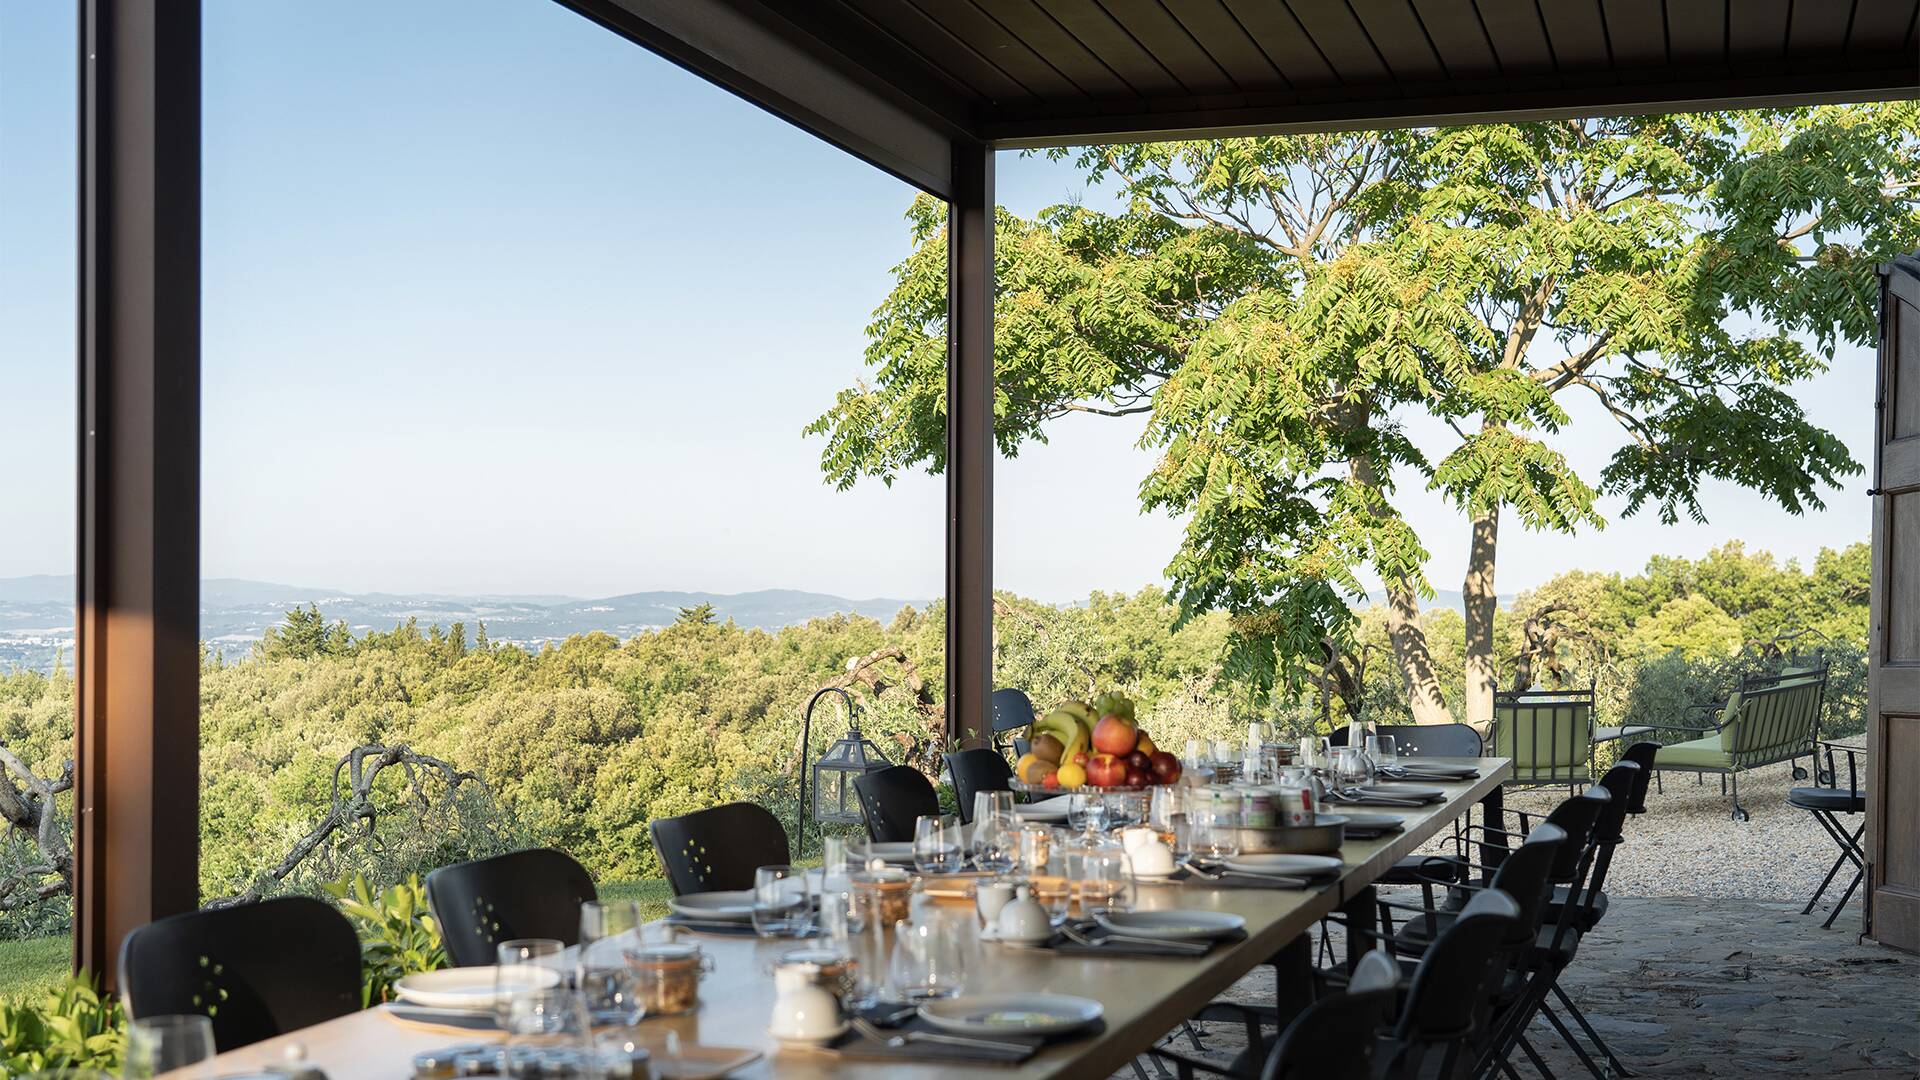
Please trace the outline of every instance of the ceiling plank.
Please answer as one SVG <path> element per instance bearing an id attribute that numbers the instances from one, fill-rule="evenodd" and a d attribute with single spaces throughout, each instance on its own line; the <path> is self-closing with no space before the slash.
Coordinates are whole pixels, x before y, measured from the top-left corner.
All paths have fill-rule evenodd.
<path id="1" fill-rule="evenodd" d="M 1429 38 L 1428 30 L 1416 14 L 1410 0 L 1350 0 L 1350 8 L 1396 78 L 1402 80 L 1437 81 L 1447 77 L 1448 73 Z"/>
<path id="2" fill-rule="evenodd" d="M 1344 0 L 1288 0 L 1292 11 L 1345 84 L 1388 82 L 1392 76 L 1365 30 Z"/>
<path id="3" fill-rule="evenodd" d="M 1229 76 L 1158 0 L 1101 0 L 1103 7 L 1189 91 L 1204 94 L 1232 94 L 1240 89 Z"/>
<path id="4" fill-rule="evenodd" d="M 1728 25 L 1728 48 L 1730 60 L 1749 59 L 1777 59 L 1784 55 L 1789 13 L 1793 0 L 1741 0 Z"/>
<path id="5" fill-rule="evenodd" d="M 1174 0 L 1166 5 L 1168 10 L 1235 83 L 1241 89 L 1267 90 L 1287 86 L 1275 65 L 1220 0 Z"/>
<path id="6" fill-rule="evenodd" d="M 1454 78 L 1472 78 L 1493 76 L 1499 73 L 1498 63 L 1472 0 L 1414 0 L 1416 12 L 1435 47 L 1447 75 Z"/>
<path id="7" fill-rule="evenodd" d="M 1674 63 L 1720 63 L 1725 60 L 1728 11 L 1727 0 L 1666 0 L 1666 26 L 1671 58 Z"/>
<path id="8" fill-rule="evenodd" d="M 1602 7 L 1607 35 L 1615 66 L 1623 68 L 1658 67 L 1668 63 L 1667 35 L 1662 0 L 1603 0 Z"/>
<path id="9" fill-rule="evenodd" d="M 1559 70 L 1564 73 L 1605 70 L 1612 66 L 1606 27 L 1598 0 L 1540 0 L 1538 10 L 1544 23 Z"/>
<path id="10" fill-rule="evenodd" d="M 1508 76 L 1548 74 L 1555 70 L 1555 54 L 1549 47 L 1542 21 L 1541 8 L 1532 0 L 1479 0 L 1478 6 L 1483 23 L 1503 72 Z M 1581 0 L 1545 0 L 1550 6 L 1564 2 L 1577 4 Z"/>
<path id="11" fill-rule="evenodd" d="M 1094 96 L 1114 96 L 1138 93 L 1032 0 L 974 0 L 983 13 L 998 23 L 1063 74 L 1082 91 Z"/>
<path id="12" fill-rule="evenodd" d="M 1046 99 L 1085 97 L 1085 91 L 1077 86 L 1044 58 L 986 14 L 970 0 L 917 0 L 915 6 L 925 15 L 1037 96 Z"/>
<path id="13" fill-rule="evenodd" d="M 1850 0 L 1799 0 L 1792 7 L 1788 38 L 1788 49 L 1793 52 L 1821 52 L 1838 51 L 1844 47 L 1853 6 Z"/>
<path id="14" fill-rule="evenodd" d="M 1286 4 L 1265 0 L 1225 0 L 1226 6 L 1277 66 L 1283 79 L 1294 88 L 1311 88 L 1337 85 L 1340 80 Z"/>
<path id="15" fill-rule="evenodd" d="M 1040 6 L 1139 94 L 1148 95 L 1176 93 L 1184 88 L 1176 79 L 1094 0 L 1037 0 Z"/>
<path id="16" fill-rule="evenodd" d="M 1905 40 L 1907 31 L 1915 24 L 1916 9 L 1920 9 L 1920 0 L 1858 0 L 1847 45 L 1850 51 L 1877 51 L 1901 47 Z"/>
<path id="17" fill-rule="evenodd" d="M 892 0 L 840 0 L 900 41 L 905 46 L 974 90 L 981 97 L 994 102 L 1003 102 L 1034 99 L 1033 93 L 983 56 L 912 6 Z"/>

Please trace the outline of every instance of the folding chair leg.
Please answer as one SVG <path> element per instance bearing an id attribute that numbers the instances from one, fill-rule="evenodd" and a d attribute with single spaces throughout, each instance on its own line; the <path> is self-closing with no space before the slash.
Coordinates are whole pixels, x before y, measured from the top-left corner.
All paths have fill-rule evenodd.
<path id="1" fill-rule="evenodd" d="M 1609 1080 L 1608 1076 L 1594 1061 L 1552 1009 L 1543 1002 L 1540 1008 L 1541 1015 L 1548 1021 L 1565 1045 L 1572 1051 L 1595 1080 Z"/>
<path id="2" fill-rule="evenodd" d="M 1823 929 L 1830 929 L 1841 911 L 1862 882 L 1863 872 L 1857 869 L 1855 874 L 1847 889 L 1830 912 L 1823 924 Z"/>
<path id="3" fill-rule="evenodd" d="M 1540 1075 L 1547 1080 L 1555 1080 L 1555 1075 L 1523 1035 L 1518 1038 L 1518 1045 L 1526 1055 Z"/>
<path id="4" fill-rule="evenodd" d="M 1143 1066 L 1140 1064 L 1140 1060 L 1136 1057 L 1131 1063 L 1133 1071 L 1137 1080 L 1151 1080 Z"/>
<path id="5" fill-rule="evenodd" d="M 1566 993 L 1557 983 L 1553 988 L 1553 992 L 1565 1009 L 1585 1033 L 1594 1046 L 1604 1055 L 1613 1073 L 1621 1077 L 1633 1077 L 1635 1074 L 1625 1067 L 1598 1032 L 1594 1028 L 1574 1001 Z"/>

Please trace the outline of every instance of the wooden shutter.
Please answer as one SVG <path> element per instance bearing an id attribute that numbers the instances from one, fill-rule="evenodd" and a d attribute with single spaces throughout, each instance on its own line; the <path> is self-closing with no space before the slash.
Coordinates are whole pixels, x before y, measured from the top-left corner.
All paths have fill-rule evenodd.
<path id="1" fill-rule="evenodd" d="M 1867 900 L 1864 929 L 1886 945 L 1920 952 L 1920 254 L 1882 265 L 1882 331 L 1877 380 L 1869 670 Z"/>

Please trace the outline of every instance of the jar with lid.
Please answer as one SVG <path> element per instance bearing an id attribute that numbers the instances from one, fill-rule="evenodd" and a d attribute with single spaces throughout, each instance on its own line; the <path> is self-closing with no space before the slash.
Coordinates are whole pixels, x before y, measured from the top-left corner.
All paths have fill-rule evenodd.
<path id="1" fill-rule="evenodd" d="M 646 944 L 627 951 L 626 958 L 636 977 L 636 991 L 646 1016 L 673 1015 L 688 1012 L 697 1006 L 699 981 L 713 968 L 712 958 L 704 954 L 698 943 Z"/>

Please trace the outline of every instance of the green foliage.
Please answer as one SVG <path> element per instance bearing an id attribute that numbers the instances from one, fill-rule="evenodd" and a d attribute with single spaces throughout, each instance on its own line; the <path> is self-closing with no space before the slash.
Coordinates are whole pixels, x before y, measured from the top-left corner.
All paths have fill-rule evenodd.
<path id="1" fill-rule="evenodd" d="M 40 1070 L 85 1067 L 117 1072 L 125 1050 L 125 1016 L 117 999 L 102 994 L 93 980 L 85 975 L 73 975 L 48 992 L 38 1003 L 0 1003 L 0 1075 L 14 1076 Z"/>
<path id="2" fill-rule="evenodd" d="M 362 873 L 356 873 L 323 887 L 354 925 L 362 941 L 363 1007 L 394 999 L 393 985 L 403 976 L 445 967 L 448 963 L 437 920 L 432 916 L 423 884 L 417 873 L 377 893 Z"/>

